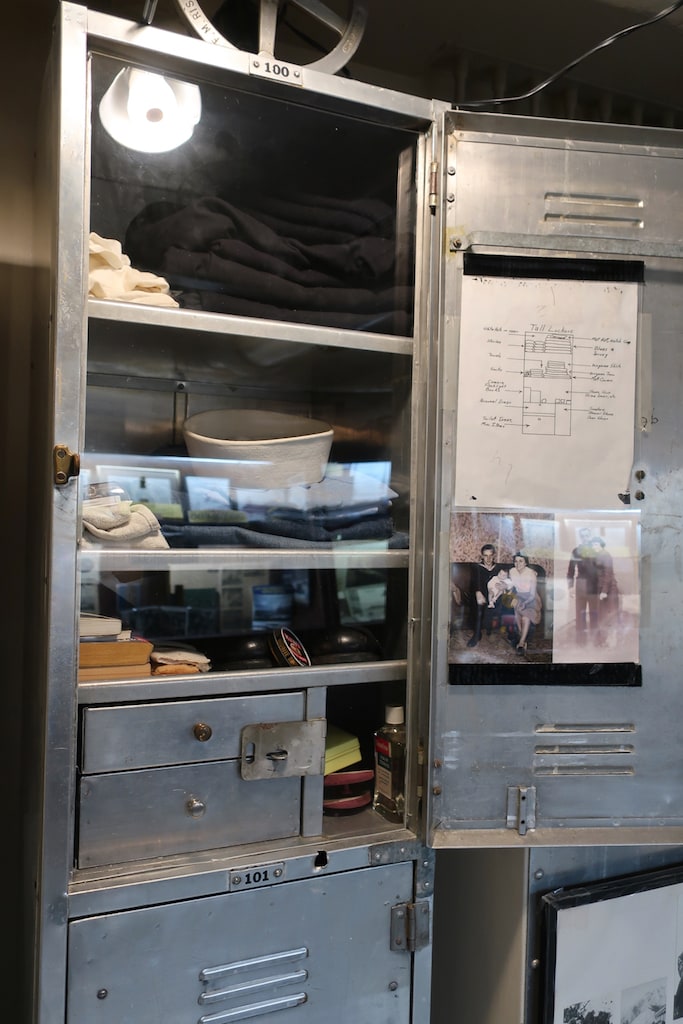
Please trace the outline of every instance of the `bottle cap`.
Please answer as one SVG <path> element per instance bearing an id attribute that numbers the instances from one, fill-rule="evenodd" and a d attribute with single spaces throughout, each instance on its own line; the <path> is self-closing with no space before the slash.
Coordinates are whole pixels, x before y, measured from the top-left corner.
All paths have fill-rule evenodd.
<path id="1" fill-rule="evenodd" d="M 396 725 L 404 724 L 404 710 L 402 706 L 398 705 L 387 705 L 385 709 L 385 720 L 387 724 Z"/>

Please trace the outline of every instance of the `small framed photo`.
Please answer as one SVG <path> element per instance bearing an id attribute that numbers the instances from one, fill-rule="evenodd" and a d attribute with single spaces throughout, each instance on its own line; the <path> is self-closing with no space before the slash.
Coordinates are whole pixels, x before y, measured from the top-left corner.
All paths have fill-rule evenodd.
<path id="1" fill-rule="evenodd" d="M 153 505 L 168 505 L 177 500 L 176 492 L 180 489 L 181 474 L 179 470 L 175 469 L 106 465 L 97 465 L 96 472 L 98 480 L 121 487 L 128 499 L 138 503 Z"/>

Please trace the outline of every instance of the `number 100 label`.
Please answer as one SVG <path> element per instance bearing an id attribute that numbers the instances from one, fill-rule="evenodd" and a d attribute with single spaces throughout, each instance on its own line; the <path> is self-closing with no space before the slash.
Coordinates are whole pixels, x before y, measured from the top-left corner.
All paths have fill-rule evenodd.
<path id="1" fill-rule="evenodd" d="M 267 54 L 262 53 L 250 60 L 250 73 L 253 75 L 297 86 L 303 86 L 303 72 L 300 66 L 277 60 Z"/>

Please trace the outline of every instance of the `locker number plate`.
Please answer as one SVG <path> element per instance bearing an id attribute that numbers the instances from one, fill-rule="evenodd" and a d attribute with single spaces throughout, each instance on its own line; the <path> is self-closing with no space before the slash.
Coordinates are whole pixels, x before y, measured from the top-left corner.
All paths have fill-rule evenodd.
<path id="1" fill-rule="evenodd" d="M 268 886 L 284 881 L 286 876 L 285 862 L 280 862 L 235 869 L 229 873 L 229 891 L 249 889 Z"/>
<path id="2" fill-rule="evenodd" d="M 272 55 L 265 53 L 260 53 L 250 59 L 249 66 L 250 74 L 262 78 L 266 78 L 294 86 L 303 86 L 303 71 L 301 66 L 274 59 Z"/>

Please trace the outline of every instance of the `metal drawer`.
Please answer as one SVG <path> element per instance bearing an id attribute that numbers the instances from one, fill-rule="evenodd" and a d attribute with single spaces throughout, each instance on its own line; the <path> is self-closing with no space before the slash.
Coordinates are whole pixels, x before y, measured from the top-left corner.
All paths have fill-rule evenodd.
<path id="1" fill-rule="evenodd" d="M 98 773 L 237 758 L 241 751 L 241 733 L 244 726 L 261 722 L 303 721 L 305 714 L 305 694 L 301 692 L 283 693 L 108 707 L 88 707 L 83 712 L 81 769 L 84 774 Z"/>
<path id="2" fill-rule="evenodd" d="M 233 760 L 87 776 L 81 780 L 78 867 L 88 867 L 171 855 L 299 835 L 303 780 L 297 777 L 244 781 L 240 776 L 240 760 Z"/>

